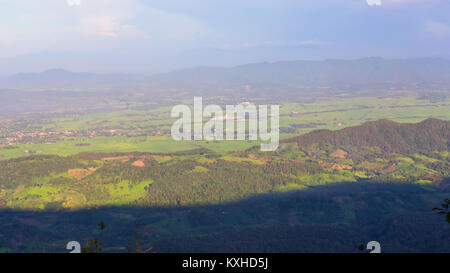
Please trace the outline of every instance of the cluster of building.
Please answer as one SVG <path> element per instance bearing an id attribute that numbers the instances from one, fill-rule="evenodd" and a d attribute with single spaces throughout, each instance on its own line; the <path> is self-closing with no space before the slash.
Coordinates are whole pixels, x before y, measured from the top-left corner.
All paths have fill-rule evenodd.
<path id="1" fill-rule="evenodd" d="M 170 134 L 170 131 L 162 130 L 139 131 L 131 132 L 124 132 L 117 129 L 88 129 L 84 130 L 76 130 L 46 131 L 37 131 L 39 130 L 28 132 L 21 131 L 9 132 L 0 134 L 0 146 L 4 146 L 20 144 L 45 143 L 54 143 L 66 137 L 82 137 L 91 138 L 101 136 L 113 137 L 116 136 L 131 137 L 148 136 L 165 135 Z"/>

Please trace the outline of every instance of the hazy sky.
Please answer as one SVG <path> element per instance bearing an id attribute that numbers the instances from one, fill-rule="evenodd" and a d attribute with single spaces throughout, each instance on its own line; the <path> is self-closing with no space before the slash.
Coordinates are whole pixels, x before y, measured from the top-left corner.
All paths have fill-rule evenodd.
<path id="1" fill-rule="evenodd" d="M 0 0 L 0 74 L 9 74 L 21 71 L 40 71 L 57 67 L 78 71 L 113 72 L 134 72 L 149 73 L 197 65 L 232 65 L 251 62 L 302 59 L 355 58 L 370 56 L 399 57 L 450 55 L 450 1 L 446 0 L 198 0 Z"/>

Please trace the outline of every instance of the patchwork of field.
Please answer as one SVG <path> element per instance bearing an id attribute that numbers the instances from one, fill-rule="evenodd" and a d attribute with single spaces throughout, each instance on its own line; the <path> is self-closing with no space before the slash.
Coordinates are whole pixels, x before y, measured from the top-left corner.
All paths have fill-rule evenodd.
<path id="1" fill-rule="evenodd" d="M 0 178 L 0 208 L 27 210 L 64 209 L 76 210 L 88 208 L 129 206 L 138 207 L 168 207 L 222 204 L 239 201 L 257 194 L 282 193 L 313 189 L 319 186 L 347 183 L 376 183 L 380 181 L 406 185 L 416 185 L 438 196 L 440 200 L 445 198 L 448 188 L 448 151 L 419 151 L 408 154 L 383 152 L 379 147 L 357 147 L 350 145 L 339 148 L 331 145 L 312 145 L 299 149 L 295 143 L 282 143 L 278 152 L 262 152 L 255 148 L 240 152 L 219 153 L 200 149 L 169 154 L 133 153 L 85 153 L 64 157 L 52 155 L 46 156 L 33 156 L 1 161 L 0 167 L 4 174 Z"/>
<path id="2" fill-rule="evenodd" d="M 50 154 L 66 156 L 83 152 L 132 152 L 136 151 L 157 153 L 162 152 L 172 152 L 188 150 L 204 147 L 217 152 L 223 152 L 244 150 L 261 143 L 257 141 L 174 141 L 170 135 L 170 129 L 175 119 L 170 117 L 171 106 L 157 107 L 143 103 L 128 103 L 110 111 L 84 114 L 76 113 L 60 113 L 48 114 L 40 118 L 27 119 L 27 115 L 1 118 L 16 126 L 10 131 L 0 128 L 0 138 L 12 133 L 49 132 L 62 132 L 69 131 L 70 135 L 64 135 L 56 140 L 48 141 L 43 140 L 0 146 L 0 160 L 26 156 L 32 154 Z M 340 97 L 309 102 L 289 102 L 281 103 L 280 112 L 280 138 L 282 139 L 306 133 L 318 129 L 326 129 L 335 130 L 351 126 L 359 125 L 368 121 L 383 119 L 390 119 L 398 122 L 415 123 L 431 117 L 443 120 L 450 120 L 450 98 L 437 101 L 421 99 L 406 92 L 398 92 L 390 97 L 348 97 L 344 94 Z M 210 100 L 206 103 L 220 103 L 219 98 L 218 101 Z M 186 101 L 181 101 L 177 103 L 193 103 Z"/>

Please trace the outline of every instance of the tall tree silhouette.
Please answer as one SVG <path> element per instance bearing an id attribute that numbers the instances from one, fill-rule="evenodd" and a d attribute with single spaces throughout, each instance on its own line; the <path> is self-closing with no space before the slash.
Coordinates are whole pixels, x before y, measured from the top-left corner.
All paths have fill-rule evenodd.
<path id="1" fill-rule="evenodd" d="M 101 253 L 103 250 L 103 240 L 102 242 L 103 234 L 104 229 L 105 231 L 106 226 L 103 221 L 100 221 L 98 225 L 98 226 L 100 230 L 100 235 L 98 239 L 97 238 L 93 238 L 89 239 L 84 248 L 82 248 L 82 253 Z"/>
<path id="2" fill-rule="evenodd" d="M 435 208 L 432 210 L 438 211 L 439 214 L 445 214 L 446 216 L 446 220 L 449 224 L 450 222 L 450 210 L 449 212 L 450 199 L 445 199 L 441 206 L 441 208 Z"/>

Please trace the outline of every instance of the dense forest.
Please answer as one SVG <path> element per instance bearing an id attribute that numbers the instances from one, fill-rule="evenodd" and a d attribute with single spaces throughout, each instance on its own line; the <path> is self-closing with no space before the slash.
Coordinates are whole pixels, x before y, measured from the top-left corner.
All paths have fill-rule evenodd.
<path id="1" fill-rule="evenodd" d="M 285 140 L 284 143 L 295 142 L 300 146 L 308 146 L 314 144 L 323 144 L 328 143 L 339 146 L 376 147 L 381 149 L 385 152 L 395 152 L 408 153 L 417 152 L 448 151 L 450 146 L 450 121 L 443 121 L 431 118 L 416 124 L 406 124 L 398 123 L 388 120 L 381 120 L 368 122 L 360 126 L 345 128 L 338 131 L 322 130 L 314 131 L 308 134 Z"/>

